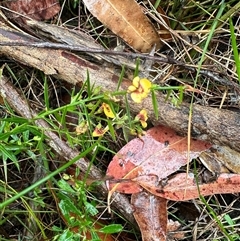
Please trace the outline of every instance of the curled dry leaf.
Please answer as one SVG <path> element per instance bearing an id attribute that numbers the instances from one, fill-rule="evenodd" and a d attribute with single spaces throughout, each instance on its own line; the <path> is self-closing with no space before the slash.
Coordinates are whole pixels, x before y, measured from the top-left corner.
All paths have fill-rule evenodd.
<path id="1" fill-rule="evenodd" d="M 135 138 L 122 148 L 114 157 L 108 167 L 107 176 L 112 179 L 109 182 L 109 188 L 111 192 L 116 191 L 126 193 L 136 193 L 142 191 L 142 182 L 154 186 L 158 185 L 161 180 L 166 178 L 177 170 L 182 166 L 186 165 L 188 161 L 188 152 L 187 154 L 188 147 L 187 138 L 177 135 L 175 131 L 167 127 L 159 125 L 148 130 L 146 134 L 140 138 Z M 190 160 L 199 156 L 201 152 L 208 149 L 211 145 L 205 142 L 191 139 L 191 143 L 189 156 Z"/>
<path id="2" fill-rule="evenodd" d="M 161 47 L 160 39 L 155 29 L 147 18 L 142 11 L 139 5 L 133 0 L 83 0 L 83 1 L 90 12 L 100 21 L 107 27 L 116 34 L 124 40 L 133 48 L 139 51 L 144 52 L 150 52 L 155 44 L 157 49 Z"/>
<path id="3" fill-rule="evenodd" d="M 12 10 L 11 13 L 8 13 L 8 15 L 16 20 L 15 18 L 19 18 L 20 17 L 24 22 L 24 18 L 21 17 L 24 16 L 31 18 L 35 20 L 47 20 L 51 18 L 57 14 L 60 10 L 60 6 L 57 0 L 17 0 L 15 1 L 4 1 L 4 6 L 5 6 L 11 10 Z M 16 12 L 17 13 L 13 13 L 12 11 Z"/>
<path id="4" fill-rule="evenodd" d="M 155 190 L 154 194 L 163 198 L 176 201 L 184 201 L 194 199 L 199 197 L 199 192 L 202 196 L 206 196 L 215 194 L 238 193 L 240 192 L 240 174 L 231 174 L 225 173 L 220 175 L 216 181 L 209 183 L 197 184 L 193 174 L 189 173 L 188 175 L 185 173 L 179 173 L 173 178 L 169 180 L 165 186 Z"/>

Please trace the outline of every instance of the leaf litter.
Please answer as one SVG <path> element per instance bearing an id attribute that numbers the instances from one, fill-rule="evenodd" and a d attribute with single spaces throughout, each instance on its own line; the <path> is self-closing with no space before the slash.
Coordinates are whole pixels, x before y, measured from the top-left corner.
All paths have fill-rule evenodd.
<path id="1" fill-rule="evenodd" d="M 151 128 L 146 134 L 140 138 L 135 138 L 122 148 L 113 158 L 108 167 L 106 175 L 111 179 L 109 182 L 109 189 L 116 191 L 130 194 L 142 191 L 142 187 L 133 179 L 136 178 L 143 180 L 149 181 L 149 176 L 155 182 L 166 178 L 173 173 L 177 171 L 181 167 L 187 164 L 188 160 L 187 145 L 188 147 L 187 138 L 177 135 L 175 131 L 166 126 L 159 125 L 159 126 Z M 190 159 L 196 158 L 205 150 L 211 147 L 211 144 L 197 140 L 191 140 L 190 151 L 189 155 Z M 118 183 L 111 183 L 115 179 L 124 179 L 126 180 Z"/>
<path id="2" fill-rule="evenodd" d="M 133 194 L 131 202 L 135 209 L 134 216 L 141 230 L 143 240 L 147 241 L 154 237 L 154 240 L 166 240 L 167 234 L 167 200 L 184 201 L 198 198 L 200 195 L 205 196 L 215 194 L 230 193 L 239 192 L 240 178 L 238 174 L 234 174 L 224 173 L 219 175 L 216 180 L 206 183 L 200 178 L 191 173 L 179 173 L 174 176 L 171 176 L 182 167 L 205 151 L 208 151 L 213 146 L 207 142 L 191 139 L 189 156 L 188 153 L 188 144 L 187 137 L 180 136 L 173 130 L 168 127 L 159 125 L 148 130 L 144 136 L 134 139 L 128 143 L 114 156 L 107 169 L 108 185 L 109 189 L 108 202 L 109 204 L 112 193 L 116 191 L 129 194 Z M 170 179 L 167 178 L 171 175 Z"/>

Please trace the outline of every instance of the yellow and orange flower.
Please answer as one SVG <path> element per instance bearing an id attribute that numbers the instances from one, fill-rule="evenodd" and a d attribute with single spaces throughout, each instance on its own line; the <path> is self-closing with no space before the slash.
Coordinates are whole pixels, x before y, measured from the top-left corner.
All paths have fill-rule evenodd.
<path id="1" fill-rule="evenodd" d="M 142 109 L 135 118 L 136 121 L 140 121 L 141 124 L 143 128 L 146 128 L 147 126 L 147 122 L 146 122 L 148 118 L 147 113 L 148 112 L 144 109 Z"/>
<path id="2" fill-rule="evenodd" d="M 111 118 L 115 118 L 115 115 L 112 110 L 109 104 L 103 103 L 101 107 L 102 107 L 104 112 L 107 117 Z"/>
<path id="3" fill-rule="evenodd" d="M 141 103 L 148 95 L 150 93 L 150 89 L 152 85 L 152 84 L 149 80 L 145 78 L 141 79 L 138 76 L 134 78 L 132 82 L 132 85 L 128 87 L 128 93 L 130 93 L 132 100 L 137 103 Z"/>
<path id="4" fill-rule="evenodd" d="M 104 128 L 101 127 L 103 126 L 99 123 L 96 127 L 92 134 L 93 137 L 98 137 L 102 136 L 109 130 L 108 126 Z"/>

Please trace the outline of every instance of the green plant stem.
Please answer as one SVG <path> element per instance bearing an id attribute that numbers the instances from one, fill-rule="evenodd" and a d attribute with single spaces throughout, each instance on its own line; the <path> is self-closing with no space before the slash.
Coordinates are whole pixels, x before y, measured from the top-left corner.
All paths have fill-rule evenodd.
<path id="1" fill-rule="evenodd" d="M 229 18 L 240 9 L 240 0 L 236 5 L 230 8 L 230 10 L 220 17 L 219 20 L 217 27 L 220 27 L 223 23 L 225 21 Z"/>
<path id="2" fill-rule="evenodd" d="M 214 219 L 217 223 L 220 229 L 223 233 L 225 236 L 226 237 L 227 237 L 229 241 L 234 241 L 232 237 L 228 234 L 222 223 L 219 219 L 214 211 L 206 201 L 204 197 L 201 194 L 200 197 L 201 200 L 205 205 L 209 213 Z"/>
<path id="3" fill-rule="evenodd" d="M 154 3 L 154 8 L 157 9 L 159 7 L 161 0 L 156 0 L 155 5 Z"/>
<path id="4" fill-rule="evenodd" d="M 231 39 L 232 46 L 234 57 L 235 62 L 236 66 L 236 69 L 238 77 L 239 82 L 240 84 L 240 61 L 239 56 L 237 43 L 235 34 L 234 30 L 234 26 L 231 17 L 229 20 L 230 25 Z"/>

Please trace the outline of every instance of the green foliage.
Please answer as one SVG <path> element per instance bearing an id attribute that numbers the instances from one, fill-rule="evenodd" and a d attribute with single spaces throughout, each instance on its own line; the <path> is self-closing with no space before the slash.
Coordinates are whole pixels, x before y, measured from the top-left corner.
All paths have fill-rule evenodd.
<path id="1" fill-rule="evenodd" d="M 86 232 L 91 233 L 92 239 L 90 240 L 100 240 L 98 236 L 97 232 L 108 234 L 114 233 L 121 232 L 123 228 L 121 224 L 115 224 L 107 225 L 97 230 L 94 225 L 96 221 L 94 217 L 98 214 L 98 210 L 95 202 L 89 202 L 87 196 L 88 189 L 89 189 L 83 181 L 80 181 L 71 177 L 68 177 L 75 186 L 71 186 L 68 182 L 63 179 L 58 181 L 59 191 L 57 195 L 60 200 L 59 207 L 66 223 L 67 223 L 68 228 L 63 230 L 60 228 L 54 227 L 54 229 L 57 233 L 55 236 L 55 240 L 64 240 L 65 237 L 69 240 L 76 240 L 80 238 L 82 240 L 86 240 L 85 236 Z M 71 231 L 73 227 L 75 231 Z"/>
<path id="2" fill-rule="evenodd" d="M 0 153 L 4 166 L 5 179 L 8 179 L 7 169 L 9 163 L 13 163 L 19 172 L 21 172 L 19 161 L 23 156 L 33 160 L 38 167 L 38 156 L 40 153 L 45 176 L 21 191 L 16 191 L 7 185 L 0 191 L 7 193 L 7 198 L 0 203 L 0 209 L 4 210 L 11 204 L 20 198 L 25 205 L 25 209 L 29 214 L 29 218 L 33 219 L 41 231 L 44 238 L 46 236 L 42 222 L 34 209 L 28 205 L 28 199 L 27 195 L 30 191 L 32 194 L 31 202 L 36 206 L 43 209 L 47 208 L 47 204 L 43 196 L 42 187 L 49 182 L 56 183 L 58 188 L 57 197 L 59 201 L 59 207 L 65 226 L 53 226 L 51 230 L 55 233 L 54 240 L 86 240 L 85 235 L 87 231 L 91 234 L 92 240 L 99 240 L 98 233 L 108 234 L 121 232 L 123 228 L 121 224 L 111 224 L 96 228 L 94 224 L 99 213 L 97 206 L 98 202 L 88 200 L 88 193 L 92 187 L 87 186 L 85 182 L 69 177 L 75 184 L 71 186 L 66 180 L 62 179 L 56 182 L 55 177 L 61 173 L 82 157 L 89 155 L 90 161 L 96 164 L 97 156 L 99 151 L 104 152 L 114 153 L 109 143 L 110 139 L 114 144 L 117 140 L 117 131 L 121 128 L 127 141 L 129 134 L 140 134 L 143 128 L 138 118 L 131 116 L 128 100 L 127 90 L 123 91 L 116 90 L 114 93 L 101 93 L 101 88 L 90 85 L 90 77 L 89 74 L 85 82 L 79 91 L 73 89 L 69 103 L 55 108 L 51 107 L 49 92 L 49 84 L 47 78 L 43 74 L 43 98 L 45 108 L 33 119 L 28 119 L 17 117 L 9 106 L 6 107 L 11 115 L 6 118 L 0 119 Z M 36 126 L 35 122 L 41 119 L 45 120 L 49 125 L 49 130 L 56 132 L 61 136 L 73 147 L 79 146 L 81 149 L 81 154 L 75 158 L 67 162 L 60 167 L 53 171 L 49 171 L 49 154 L 55 159 L 54 153 L 46 154 L 46 150 L 50 149 L 47 145 L 47 139 L 44 134 L 44 130 Z M 152 89 L 153 102 L 154 106 L 157 106 L 155 95 L 156 91 L 176 91 L 175 98 L 178 90 L 180 92 L 185 89 L 182 87 L 167 88 L 154 85 Z M 93 133 L 99 126 L 107 132 L 95 137 Z M 124 110 L 120 105 L 118 99 L 120 97 L 126 100 L 126 107 Z M 124 75 L 124 67 L 118 85 L 119 88 Z M 75 116 L 75 122 L 71 117 L 69 122 L 69 116 Z M 73 231 L 73 228 L 77 228 L 78 232 Z M 155 110 L 157 114 L 157 108 Z"/>
<path id="3" fill-rule="evenodd" d="M 5 164 L 6 164 L 8 160 L 13 162 L 20 172 L 17 156 L 23 153 L 28 154 L 28 150 L 35 147 L 39 141 L 41 133 L 26 120 L 22 118 L 16 117 L 8 118 L 0 119 L 0 156 Z"/>

